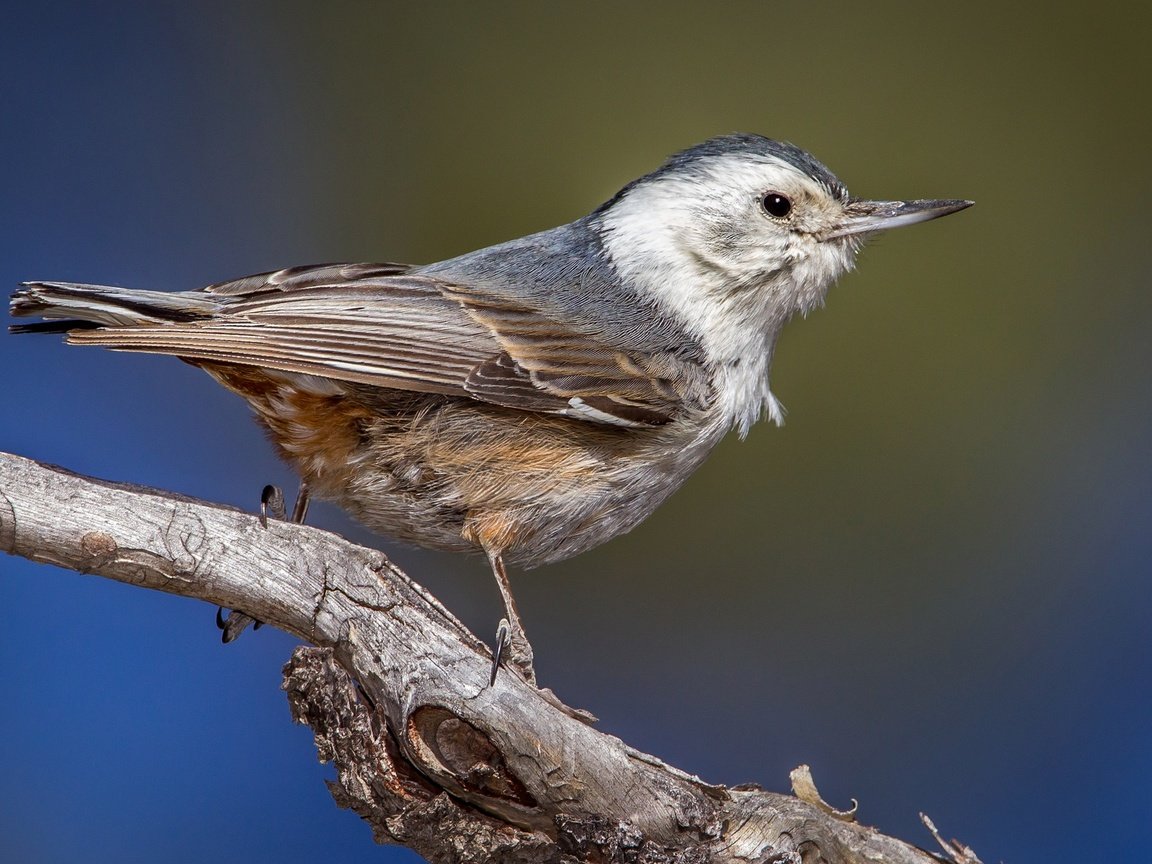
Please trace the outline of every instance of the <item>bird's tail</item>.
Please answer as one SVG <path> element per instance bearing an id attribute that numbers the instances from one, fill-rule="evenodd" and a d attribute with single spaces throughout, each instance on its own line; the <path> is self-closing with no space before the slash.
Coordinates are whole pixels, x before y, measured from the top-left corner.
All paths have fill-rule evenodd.
<path id="1" fill-rule="evenodd" d="M 218 299 L 201 292 L 162 292 L 65 282 L 27 282 L 11 297 L 10 312 L 13 317 L 40 316 L 44 321 L 9 326 L 10 333 L 42 332 L 57 333 L 104 327 L 125 327 L 148 326 L 166 323 L 184 323 L 210 316 L 217 307 Z"/>

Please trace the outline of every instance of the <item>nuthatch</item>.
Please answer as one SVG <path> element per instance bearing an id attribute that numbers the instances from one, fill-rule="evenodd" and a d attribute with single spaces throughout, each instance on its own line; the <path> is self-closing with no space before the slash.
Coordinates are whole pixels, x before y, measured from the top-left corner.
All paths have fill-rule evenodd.
<path id="1" fill-rule="evenodd" d="M 714 138 L 671 157 L 663 166 L 629 184 L 590 214 L 563 226 L 428 265 L 351 264 L 296 267 L 177 294 L 60 282 L 30 282 L 12 297 L 11 314 L 46 318 L 13 331 L 66 332 L 69 343 L 174 355 L 200 367 L 249 402 L 279 452 L 302 476 L 302 491 L 335 502 L 371 529 L 424 547 L 486 553 L 508 611 L 499 632 L 493 675 L 503 651 L 532 682 L 531 653 L 509 588 L 504 561 L 533 566 L 569 558 L 633 528 L 679 487 L 732 427 L 742 434 L 763 414 L 779 422 L 781 410 L 769 387 L 769 367 L 778 335 L 786 321 L 822 303 L 829 285 L 851 268 L 866 238 L 879 231 L 935 218 L 971 206 L 964 200 L 871 201 L 854 198 L 825 166 L 792 144 L 741 134 Z"/>

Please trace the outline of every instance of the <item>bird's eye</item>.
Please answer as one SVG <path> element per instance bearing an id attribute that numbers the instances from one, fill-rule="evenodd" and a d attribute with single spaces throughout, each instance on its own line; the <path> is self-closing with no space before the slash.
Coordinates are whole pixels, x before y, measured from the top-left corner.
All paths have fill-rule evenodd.
<path id="1" fill-rule="evenodd" d="M 767 214 L 775 218 L 784 218 L 788 216 L 792 208 L 792 203 L 789 198 L 777 192 L 769 192 L 764 194 L 760 202 L 762 207 Z"/>

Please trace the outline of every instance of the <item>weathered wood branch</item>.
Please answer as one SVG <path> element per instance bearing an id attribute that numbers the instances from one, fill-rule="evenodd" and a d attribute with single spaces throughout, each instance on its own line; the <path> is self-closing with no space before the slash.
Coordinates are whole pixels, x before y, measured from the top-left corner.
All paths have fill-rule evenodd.
<path id="1" fill-rule="evenodd" d="M 335 762 L 339 780 L 330 784 L 334 799 L 369 822 L 378 841 L 405 844 L 433 862 L 879 862 L 927 864 L 938 857 L 849 820 L 826 806 L 802 775 L 795 786 L 802 799 L 757 789 L 716 787 L 666 765 L 591 727 L 589 719 L 506 670 L 489 686 L 489 650 L 431 596 L 392 565 L 384 555 L 314 528 L 275 521 L 264 530 L 254 515 L 154 490 L 96 480 L 14 456 L 0 453 L 0 551 L 244 611 L 317 647 L 298 649 L 286 668 L 284 685 L 295 717 L 312 727 L 321 759 Z M 949 843 L 944 850 L 954 861 L 976 861 L 969 849 Z"/>

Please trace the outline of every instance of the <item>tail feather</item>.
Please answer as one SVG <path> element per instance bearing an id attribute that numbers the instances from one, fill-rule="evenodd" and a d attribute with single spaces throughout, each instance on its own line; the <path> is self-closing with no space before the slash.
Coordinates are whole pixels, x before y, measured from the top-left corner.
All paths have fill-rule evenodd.
<path id="1" fill-rule="evenodd" d="M 66 319 L 57 321 L 45 321 L 23 324 L 9 325 L 8 329 L 10 333 L 15 334 L 37 333 L 64 334 L 77 330 L 98 328 L 102 325 L 89 321 L 75 319 Z"/>
<path id="2" fill-rule="evenodd" d="M 161 292 L 64 282 L 29 282 L 11 296 L 10 312 L 14 317 L 39 316 L 46 320 L 35 324 L 14 325 L 9 331 L 16 333 L 39 332 L 67 332 L 73 329 L 89 329 L 95 326 L 134 326 L 169 322 L 184 323 L 211 315 L 220 301 L 201 292 Z"/>

